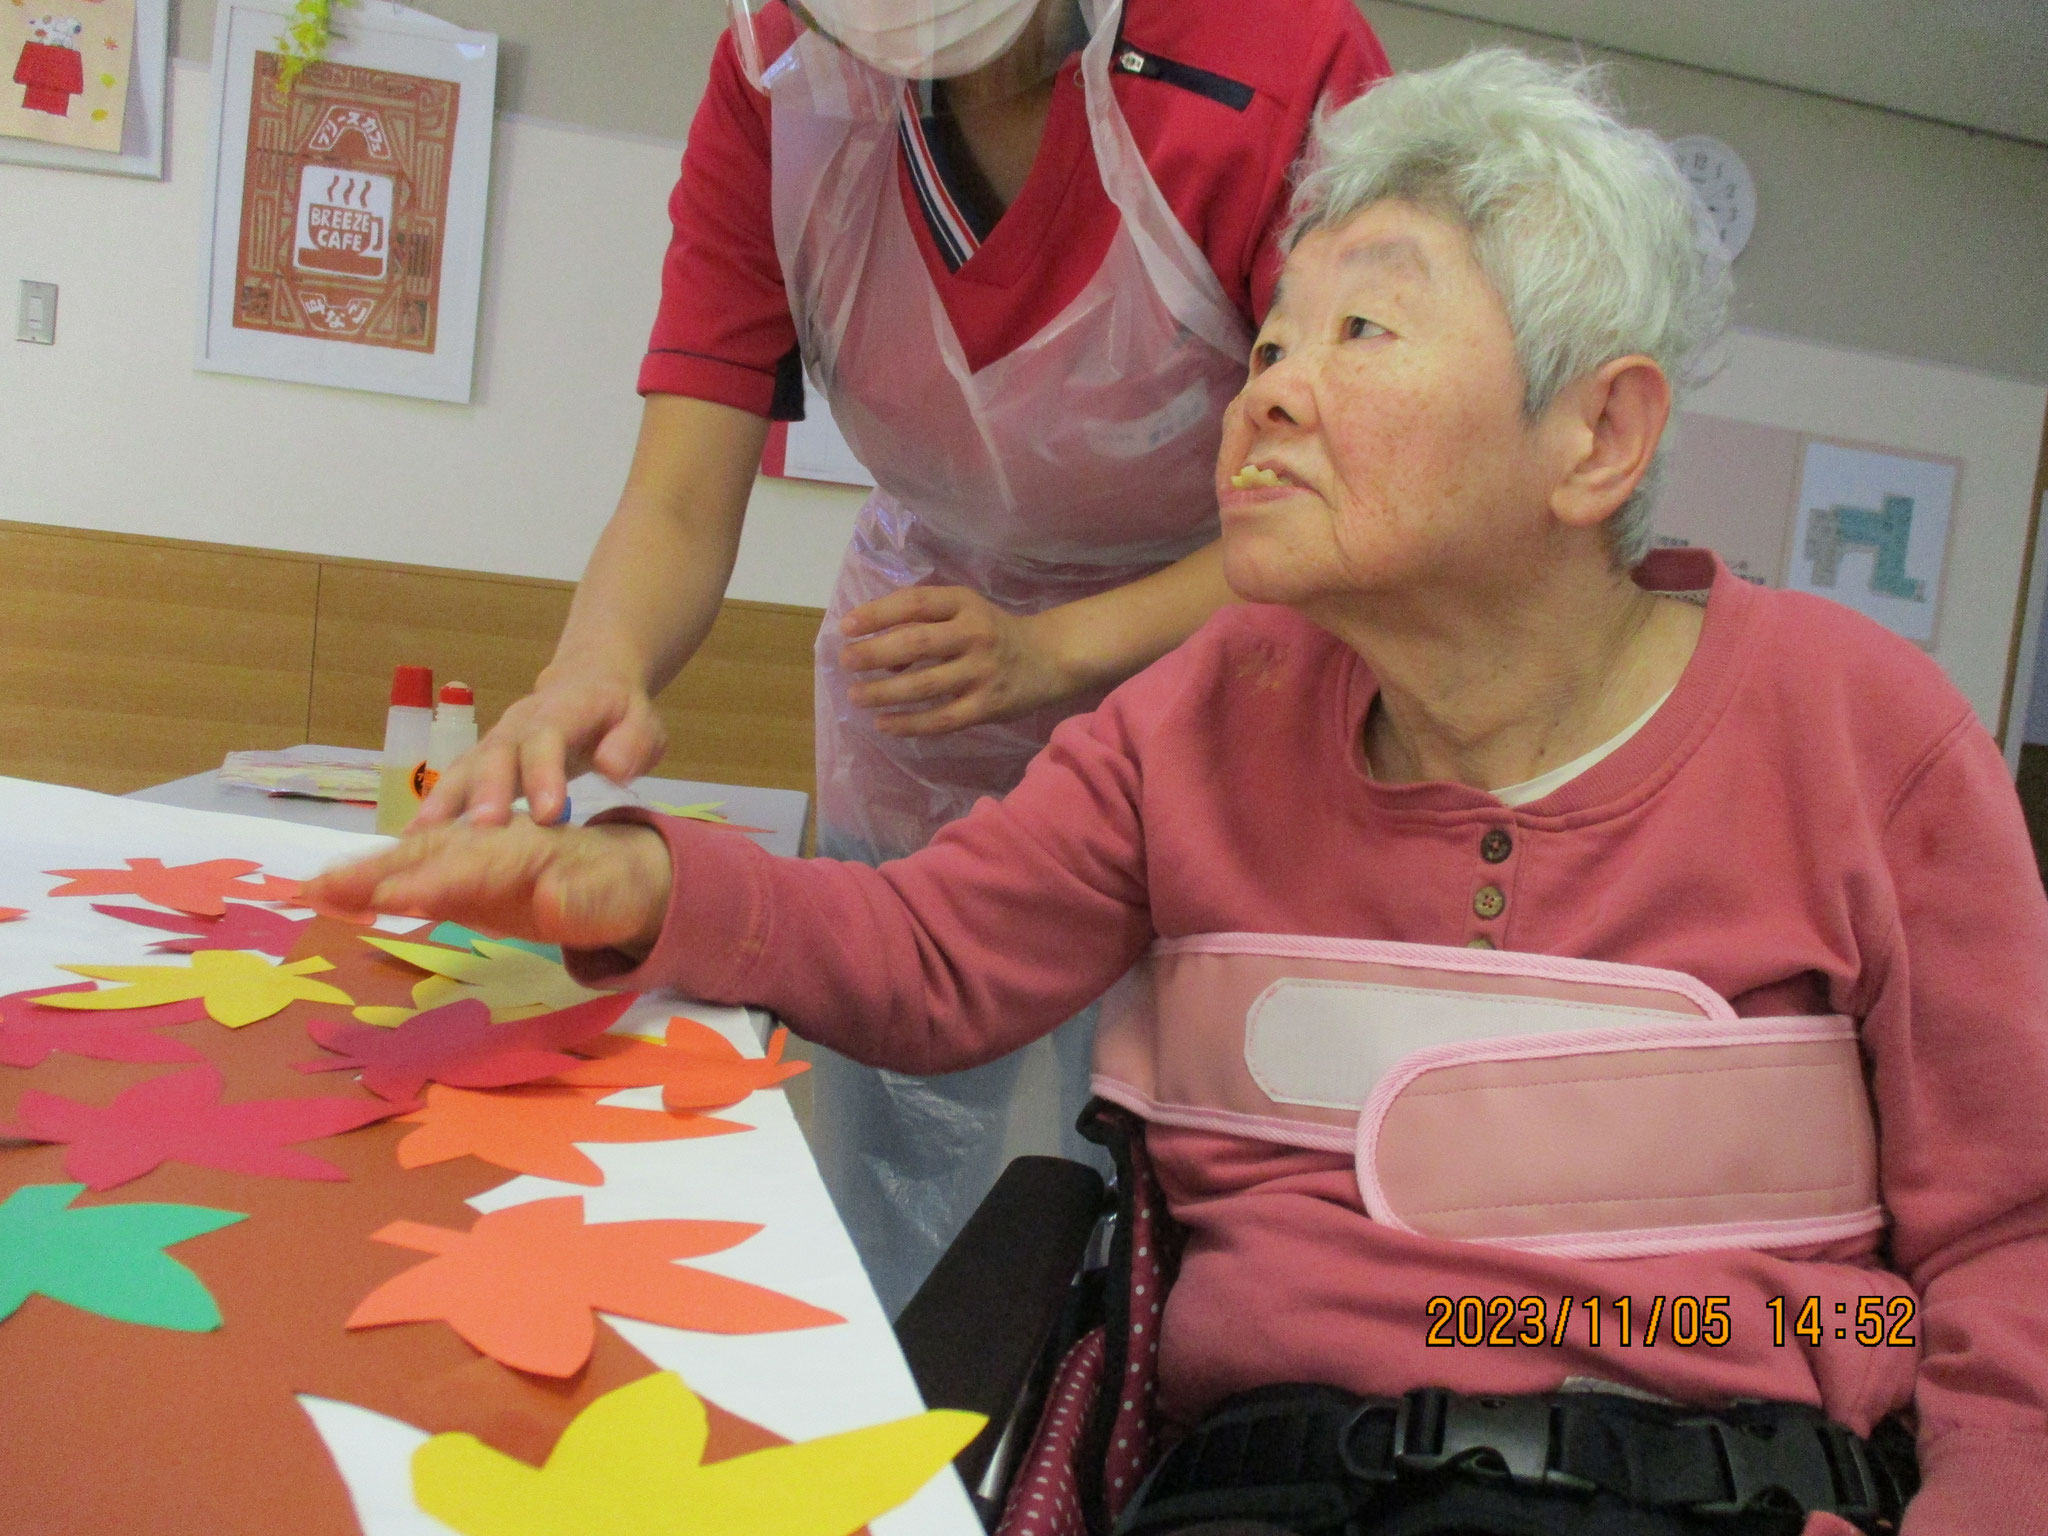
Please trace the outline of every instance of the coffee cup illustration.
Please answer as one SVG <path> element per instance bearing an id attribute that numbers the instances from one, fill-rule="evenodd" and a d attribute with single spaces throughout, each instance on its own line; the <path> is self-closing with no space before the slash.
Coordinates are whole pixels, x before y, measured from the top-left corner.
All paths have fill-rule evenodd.
<path id="1" fill-rule="evenodd" d="M 293 264 L 300 269 L 381 282 L 389 272 L 391 227 L 395 185 L 391 177 L 361 171 L 308 165 L 301 170 Z"/>

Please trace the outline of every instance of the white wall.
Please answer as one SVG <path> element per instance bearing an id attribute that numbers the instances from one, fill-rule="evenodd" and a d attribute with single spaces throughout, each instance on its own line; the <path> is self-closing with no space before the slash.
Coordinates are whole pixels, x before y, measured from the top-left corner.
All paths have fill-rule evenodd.
<path id="1" fill-rule="evenodd" d="M 1397 70 L 1447 63 L 1474 47 L 1507 44 L 1546 55 L 1604 60 L 1628 118 L 1668 137 L 1700 132 L 1720 138 L 1741 153 L 1756 179 L 1759 209 L 1755 233 L 1735 267 L 1737 322 L 1757 329 L 2048 383 L 2048 286 L 2041 274 L 2048 243 L 2048 148 L 1685 66 L 1626 56 L 1388 0 L 1359 0 Z M 1710 15 L 1715 5 L 1671 6 Z"/>
<path id="2" fill-rule="evenodd" d="M 0 165 L 0 290 L 10 314 L 19 278 L 60 284 L 57 346 L 0 342 L 0 517 L 47 524 L 574 580 L 618 494 L 640 414 L 634 382 L 653 311 L 679 145 L 532 121 L 500 120 L 474 405 L 465 407 L 195 372 L 192 364 L 211 92 L 205 68 L 180 61 L 173 67 L 170 177 L 163 183 Z M 763 482 L 750 515 L 732 596 L 823 607 L 859 495 L 787 482 Z"/>
<path id="3" fill-rule="evenodd" d="M 618 491 L 640 413 L 632 385 L 653 310 L 677 143 L 510 116 L 499 123 L 476 405 L 459 407 L 194 372 L 191 364 L 210 90 L 204 67 L 180 60 L 173 70 L 170 180 L 156 183 L 0 165 L 0 302 L 23 276 L 60 283 L 59 344 L 51 349 L 0 340 L 0 518 L 567 579 L 577 577 Z M 1736 269 L 1738 284 L 1771 295 L 1749 322 L 1823 341 L 2048 378 L 2048 329 L 2038 262 L 2048 243 L 2048 149 L 1982 143 L 1964 132 L 1676 67 L 1624 60 L 1620 80 L 1631 105 L 1668 133 L 1701 127 L 1735 140 L 1749 122 L 1766 201 L 1755 244 Z M 757 488 L 732 592 L 737 597 L 823 606 L 859 494 L 767 480 Z M 1505 33 L 1379 0 L 1366 1 L 1398 64 L 1413 67 Z M 1952 623 L 1989 624 L 1973 603 L 2000 604 L 2014 579 L 2000 556 L 1952 574 L 1941 649 Z M 1965 685 L 1990 720 L 1997 704 L 1986 676 Z M 2005 351 L 2019 344 L 2031 366 L 2004 367 Z M 1840 155 L 1863 161 L 1861 186 L 1839 164 Z"/>

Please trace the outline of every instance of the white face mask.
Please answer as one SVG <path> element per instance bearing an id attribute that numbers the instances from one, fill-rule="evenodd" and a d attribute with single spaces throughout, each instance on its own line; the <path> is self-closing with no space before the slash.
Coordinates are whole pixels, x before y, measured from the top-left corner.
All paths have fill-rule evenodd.
<path id="1" fill-rule="evenodd" d="M 966 74 L 999 57 L 1015 41 L 1038 8 L 1039 0 L 808 0 L 803 7 L 835 42 L 885 74 L 907 79 L 947 79 Z"/>

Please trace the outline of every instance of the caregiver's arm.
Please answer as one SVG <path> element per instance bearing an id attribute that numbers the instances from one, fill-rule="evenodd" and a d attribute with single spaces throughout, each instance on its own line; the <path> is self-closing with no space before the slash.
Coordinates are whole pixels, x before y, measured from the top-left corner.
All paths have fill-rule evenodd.
<path id="1" fill-rule="evenodd" d="M 481 824 L 503 825 L 516 795 L 526 794 L 536 820 L 549 823 L 561 813 L 567 779 L 590 765 L 619 783 L 649 771 L 661 758 L 666 736 L 650 701 L 695 651 L 710 629 L 729 579 L 768 424 L 764 418 L 723 404 L 657 393 L 646 398 L 641 429 L 627 484 L 586 568 L 554 657 L 538 678 L 533 693 L 509 707 L 477 747 L 446 772 L 419 814 L 424 825 L 448 822 L 464 812 Z"/>
<path id="2" fill-rule="evenodd" d="M 1881 983 L 1863 1024 L 1880 1127 L 1881 1168 L 1893 1261 L 1921 1294 L 1916 1412 L 1925 1486 L 1904 1517 L 1904 1536 L 2018 1536 L 2039 1531 L 2048 1502 L 2048 909 L 2010 777 L 1991 739 L 1968 712 L 1928 750 L 1893 798 L 1882 836 L 1898 909 Z"/>
<path id="3" fill-rule="evenodd" d="M 878 728 L 896 736 L 929 736 L 1019 714 L 1117 685 L 1179 645 L 1233 597 L 1223 578 L 1220 545 L 1213 542 L 1168 567 L 1119 588 L 1030 615 L 1011 615 L 969 588 L 909 587 L 851 610 L 840 623 L 849 640 L 842 661 L 849 672 L 892 673 L 856 681 L 849 695 L 856 707 L 879 710 Z"/>

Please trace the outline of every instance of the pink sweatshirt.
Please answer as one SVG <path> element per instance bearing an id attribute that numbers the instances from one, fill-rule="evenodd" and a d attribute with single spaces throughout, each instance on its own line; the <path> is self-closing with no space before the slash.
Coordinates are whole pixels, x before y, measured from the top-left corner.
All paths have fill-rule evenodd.
<path id="1" fill-rule="evenodd" d="M 1302 1379 L 1385 1395 L 1432 1383 L 1467 1392 L 1535 1392 L 1590 1375 L 1701 1403 L 1741 1396 L 1815 1402 L 1859 1431 L 1910 1403 L 1917 1413 L 1926 1484 L 1907 1521 L 1909 1536 L 2034 1536 L 2048 1525 L 2048 909 L 2008 774 L 1970 708 L 1925 655 L 1841 605 L 1745 585 L 1701 551 L 1654 555 L 1638 579 L 1658 591 L 1711 589 L 1701 641 L 1674 694 L 1635 737 L 1576 781 L 1516 811 L 1457 783 L 1373 783 L 1360 744 L 1375 681 L 1355 652 L 1286 608 L 1236 607 L 1058 734 L 1006 801 L 985 801 L 916 856 L 882 867 L 770 858 L 746 839 L 695 822 L 659 821 L 674 854 L 676 893 L 659 947 L 636 971 L 615 953 L 576 956 L 586 977 L 774 1008 L 796 1031 L 870 1063 L 933 1074 L 978 1064 L 1036 1039 L 1107 988 L 1153 939 L 1238 930 L 1498 947 L 1678 970 L 1704 980 L 1744 1015 L 1842 1012 L 1859 1020 L 1878 1120 L 1887 1233 L 1821 1250 L 1716 1252 L 1627 1260 L 1560 1259 L 1393 1232 L 1365 1216 L 1350 1158 L 1153 1125 L 1147 1135 L 1168 1202 L 1190 1239 L 1161 1327 L 1161 1406 L 1189 1423 L 1233 1391 Z M 1552 1319 L 1564 1296 L 1632 1299 L 1635 1339 L 1624 1345 L 1611 1309 L 1599 1348 L 1574 1323 L 1563 1346 L 1431 1347 L 1430 1297 L 1535 1298 Z M 1718 1348 L 1640 1336 L 1656 1297 L 1728 1297 L 1729 1342 Z M 1854 1341 L 1860 1298 L 1913 1298 L 1912 1346 Z M 1790 1332 L 1807 1297 L 1820 1299 L 1818 1347 Z M 1507 900 L 1491 921 L 1475 915 L 1474 892 L 1492 884 Z M 1481 838 L 1499 828 L 1513 841 L 1505 861 L 1482 860 Z M 1786 1337 L 1777 1344 L 1770 1302 L 1781 1297 Z"/>

